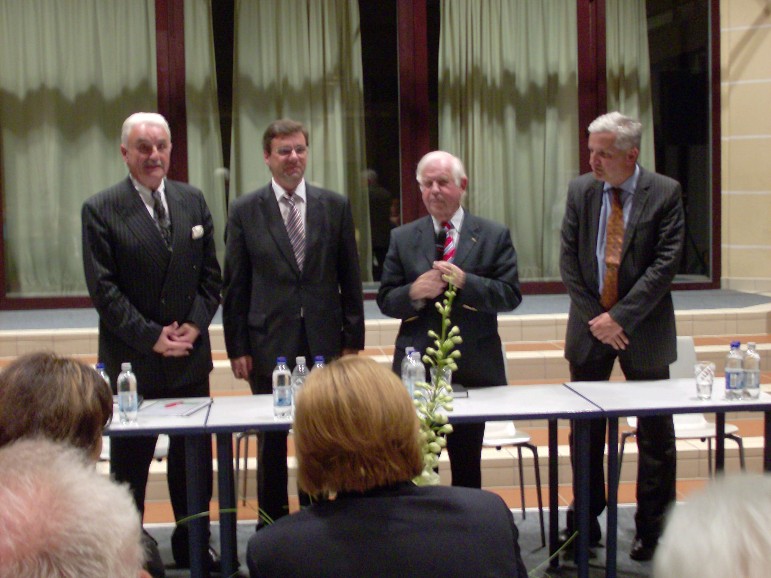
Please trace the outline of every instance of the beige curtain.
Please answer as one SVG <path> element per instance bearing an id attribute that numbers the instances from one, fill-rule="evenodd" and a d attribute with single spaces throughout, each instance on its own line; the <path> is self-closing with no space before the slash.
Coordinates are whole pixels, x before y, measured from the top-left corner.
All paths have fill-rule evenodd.
<path id="1" fill-rule="evenodd" d="M 276 118 L 289 117 L 304 123 L 309 130 L 310 149 L 306 177 L 307 182 L 336 191 L 350 198 L 358 233 L 360 260 L 363 278 L 371 275 L 368 202 L 361 176 L 366 166 L 364 132 L 363 84 L 358 4 L 357 0 L 295 0 L 269 1 L 237 0 L 231 187 L 233 197 L 240 196 L 267 184 L 271 176 L 264 163 L 261 138 L 266 126 Z"/>
<path id="2" fill-rule="evenodd" d="M 130 112 L 156 109 L 154 0 L 125 0 L 117 3 L 98 0 L 0 0 L 0 157 L 2 177 L 6 288 L 9 297 L 86 295 L 81 252 L 80 211 L 83 200 L 127 175 L 119 150 L 121 123 Z"/>
<path id="3" fill-rule="evenodd" d="M 641 165 L 650 170 L 655 170 L 652 99 L 651 95 L 649 49 L 648 44 L 646 4 L 645 0 L 606 0 L 606 58 L 608 94 L 607 98 L 608 110 L 618 110 L 622 113 L 639 119 L 643 125 L 643 136 L 639 160 Z"/>
<path id="4" fill-rule="evenodd" d="M 510 228 L 517 252 L 521 278 L 528 280 L 558 280 L 559 235 L 568 181 L 578 174 L 577 38 L 575 1 L 558 0 L 443 0 L 441 6 L 441 30 L 439 54 L 439 147 L 459 156 L 464 162 L 469 178 L 468 208 L 472 213 L 506 224 Z"/>
<path id="5" fill-rule="evenodd" d="M 224 263 L 224 234 L 227 210 L 225 203 L 225 181 L 226 171 L 223 164 L 222 141 L 218 106 L 212 24 L 211 0 L 185 0 L 184 10 L 185 26 L 185 59 L 188 171 L 188 182 L 202 190 L 213 218 L 216 249 L 220 264 Z"/>

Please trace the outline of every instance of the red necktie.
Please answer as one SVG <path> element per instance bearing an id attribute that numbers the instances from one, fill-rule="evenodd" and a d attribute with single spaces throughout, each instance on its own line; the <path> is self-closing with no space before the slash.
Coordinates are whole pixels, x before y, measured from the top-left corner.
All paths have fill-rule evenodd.
<path id="1" fill-rule="evenodd" d="M 454 228 L 451 222 L 443 222 L 442 225 L 446 232 L 443 254 L 443 260 L 446 261 L 451 262 L 454 260 L 455 252 L 455 244 L 451 232 Z"/>
<path id="2" fill-rule="evenodd" d="M 621 199 L 621 189 L 613 187 L 612 192 L 611 213 L 607 223 L 606 234 L 605 259 L 605 271 L 601 303 L 607 311 L 618 302 L 618 273 L 623 245 L 624 231 L 623 207 Z"/>

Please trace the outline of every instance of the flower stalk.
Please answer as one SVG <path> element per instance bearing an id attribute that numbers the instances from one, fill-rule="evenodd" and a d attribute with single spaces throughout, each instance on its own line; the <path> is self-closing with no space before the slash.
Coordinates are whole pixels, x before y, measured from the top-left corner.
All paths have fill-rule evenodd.
<path id="1" fill-rule="evenodd" d="M 440 335 L 430 329 L 428 333 L 429 337 L 434 340 L 435 347 L 428 347 L 421 361 L 430 366 L 430 382 L 416 382 L 415 387 L 415 404 L 420 423 L 420 433 L 423 452 L 423 471 L 413 481 L 418 485 L 439 485 L 438 463 L 442 449 L 446 447 L 447 437 L 453 430 L 447 414 L 453 410 L 451 378 L 452 372 L 457 370 L 456 360 L 460 357 L 460 351 L 455 350 L 456 345 L 462 343 L 459 327 L 451 325 L 450 316 L 454 299 L 456 295 L 456 287 L 449 281 L 441 303 L 434 304 L 441 317 Z"/>

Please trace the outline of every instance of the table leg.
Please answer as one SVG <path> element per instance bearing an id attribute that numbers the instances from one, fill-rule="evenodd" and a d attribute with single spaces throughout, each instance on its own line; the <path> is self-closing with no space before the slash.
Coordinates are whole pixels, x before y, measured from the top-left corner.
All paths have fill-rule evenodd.
<path id="1" fill-rule="evenodd" d="M 725 460 L 725 450 L 724 446 L 725 436 L 725 413 L 720 412 L 716 414 L 716 441 L 715 470 L 715 475 L 721 474 L 724 472 Z"/>
<path id="2" fill-rule="evenodd" d="M 559 480 L 558 471 L 559 467 L 558 444 L 558 423 L 556 419 L 549 419 L 548 424 L 549 477 L 549 552 L 552 557 L 558 548 L 559 530 L 558 488 Z M 559 565 L 559 557 L 556 556 L 549 561 L 552 568 L 557 568 Z"/>
<path id="3" fill-rule="evenodd" d="M 589 456 L 590 437 L 589 432 L 589 420 L 576 418 L 573 422 L 573 446 L 576 450 L 573 455 L 575 480 L 574 485 L 576 492 L 574 499 L 574 512 L 576 527 L 578 534 L 575 547 L 577 569 L 579 578 L 589 578 L 590 520 Z"/>
<path id="4" fill-rule="evenodd" d="M 204 496 L 204 490 L 206 483 L 204 479 L 204 470 L 200 467 L 199 458 L 203 454 L 204 443 L 211 443 L 211 436 L 201 435 L 187 435 L 185 439 L 186 469 L 187 481 L 187 500 L 188 512 L 195 513 L 203 512 L 208 510 L 208 505 Z M 208 515 L 195 518 L 188 521 L 189 533 L 190 563 L 191 578 L 203 578 L 209 576 L 209 569 L 205 565 L 204 553 L 207 548 L 209 519 Z"/>
<path id="5" fill-rule="evenodd" d="M 617 546 L 618 489 L 620 478 L 620 474 L 618 462 L 618 418 L 608 418 L 608 473 L 606 547 L 606 578 L 616 578 Z"/>
<path id="6" fill-rule="evenodd" d="M 232 433 L 219 433 L 216 435 L 217 445 L 219 510 L 220 540 L 222 571 L 223 576 L 233 576 L 238 570 L 237 533 L 237 520 L 235 490 L 233 468 L 233 458 Z"/>

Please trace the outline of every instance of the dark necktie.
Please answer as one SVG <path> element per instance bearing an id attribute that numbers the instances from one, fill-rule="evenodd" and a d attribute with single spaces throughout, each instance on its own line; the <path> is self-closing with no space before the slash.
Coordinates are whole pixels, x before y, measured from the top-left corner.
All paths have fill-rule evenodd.
<path id="1" fill-rule="evenodd" d="M 296 205 L 296 202 L 292 194 L 286 193 L 283 198 L 289 208 L 286 224 L 287 231 L 296 259 L 299 269 L 302 271 L 304 263 L 305 249 L 305 237 L 304 228 L 300 212 Z"/>
<path id="2" fill-rule="evenodd" d="M 169 218 L 159 193 L 157 189 L 152 192 L 154 216 L 155 221 L 167 249 L 171 249 L 171 227 Z"/>
<path id="3" fill-rule="evenodd" d="M 611 213 L 607 222 L 606 235 L 605 258 L 605 271 L 601 301 L 604 308 L 608 310 L 618 302 L 618 273 L 623 245 L 624 231 L 623 207 L 621 197 L 621 188 L 612 188 Z"/>
<path id="4" fill-rule="evenodd" d="M 451 262 L 454 260 L 455 252 L 455 243 L 452 236 L 451 232 L 454 228 L 451 222 L 443 222 L 441 226 L 445 229 L 446 233 L 443 254 L 443 260 L 446 261 Z"/>

